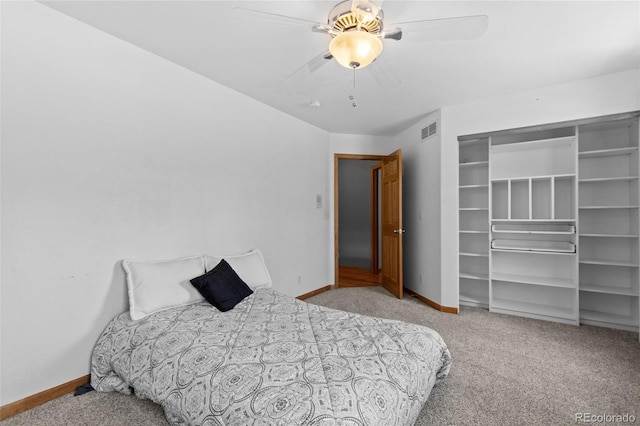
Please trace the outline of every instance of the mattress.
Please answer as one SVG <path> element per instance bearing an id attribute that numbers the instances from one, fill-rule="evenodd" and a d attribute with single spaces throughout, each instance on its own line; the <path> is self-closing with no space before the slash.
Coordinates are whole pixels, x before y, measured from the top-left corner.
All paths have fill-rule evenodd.
<path id="1" fill-rule="evenodd" d="M 170 424 L 179 425 L 413 425 L 433 386 L 445 378 L 451 365 L 450 354 L 441 336 L 431 328 L 392 320 L 375 318 L 313 305 L 281 294 L 270 288 L 258 290 L 227 312 L 221 312 L 206 302 L 170 308 L 133 321 L 127 311 L 111 320 L 94 347 L 91 365 L 91 384 L 98 391 L 116 391 L 151 400 L 161 405 Z"/>

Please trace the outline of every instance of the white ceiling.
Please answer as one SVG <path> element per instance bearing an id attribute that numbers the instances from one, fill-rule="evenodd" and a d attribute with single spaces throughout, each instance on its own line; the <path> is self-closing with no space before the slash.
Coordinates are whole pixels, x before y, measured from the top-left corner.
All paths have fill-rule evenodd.
<path id="1" fill-rule="evenodd" d="M 328 48 L 329 36 L 295 26 L 237 19 L 230 16 L 229 9 L 240 6 L 325 23 L 330 9 L 338 1 L 43 1 L 46 5 L 139 47 L 330 132 L 381 135 L 393 135 L 426 114 L 442 107 L 616 72 L 640 67 L 640 1 L 384 1 L 385 24 L 400 22 L 481 14 L 489 16 L 489 28 L 480 39 L 469 41 L 428 41 L 406 31 L 401 41 L 385 40 L 381 57 L 368 68 L 356 71 L 356 84 L 353 88 L 353 72 L 331 61 L 305 78 L 287 78 L 291 73 Z M 382 87 L 373 77 L 371 69 L 377 66 L 389 72 Z M 320 101 L 320 108 L 310 108 L 310 101 Z M 358 106 L 353 108 L 349 95 L 354 95 Z"/>

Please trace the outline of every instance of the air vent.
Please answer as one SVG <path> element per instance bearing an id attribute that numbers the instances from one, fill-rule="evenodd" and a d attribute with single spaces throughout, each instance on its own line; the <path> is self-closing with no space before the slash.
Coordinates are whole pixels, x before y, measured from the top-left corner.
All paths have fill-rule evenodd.
<path id="1" fill-rule="evenodd" d="M 437 134 L 437 122 L 434 121 L 434 122 L 422 129 L 422 139 L 423 141 Z"/>

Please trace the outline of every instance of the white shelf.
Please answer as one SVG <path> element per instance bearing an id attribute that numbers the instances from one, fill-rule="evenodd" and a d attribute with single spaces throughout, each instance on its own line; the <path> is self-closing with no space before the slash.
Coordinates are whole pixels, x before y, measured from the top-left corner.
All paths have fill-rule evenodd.
<path id="1" fill-rule="evenodd" d="M 610 286 L 598 285 L 587 284 L 583 285 L 581 284 L 579 288 L 580 291 L 598 293 L 611 294 L 627 296 L 638 296 L 638 289 L 627 288 L 623 287 L 614 287 Z"/>
<path id="2" fill-rule="evenodd" d="M 472 306 L 477 307 L 481 307 L 486 309 L 489 307 L 489 303 L 488 299 L 482 298 L 471 297 L 466 295 L 460 294 L 459 299 L 459 303 L 462 305 Z"/>
<path id="3" fill-rule="evenodd" d="M 481 167 L 488 166 L 489 161 L 474 161 L 476 162 L 459 163 L 459 167 L 463 168 L 470 167 Z"/>
<path id="4" fill-rule="evenodd" d="M 574 232 L 566 232 L 544 231 L 527 231 L 525 230 L 517 231 L 494 230 L 492 231 L 495 233 L 501 233 L 518 234 L 541 235 L 572 235 L 576 233 Z"/>
<path id="5" fill-rule="evenodd" d="M 561 307 L 542 304 L 508 300 L 503 300 L 494 298 L 491 310 L 495 312 L 518 314 L 526 313 L 538 317 L 548 317 L 556 319 L 563 319 L 573 323 L 575 320 L 573 309 L 566 307 Z"/>
<path id="6" fill-rule="evenodd" d="M 571 224 L 557 224 L 557 225 L 545 223 L 546 224 L 535 224 L 537 223 L 522 224 L 494 223 L 491 227 L 492 232 L 497 233 L 520 234 L 560 235 L 572 235 L 576 233 L 575 225 Z"/>
<path id="7" fill-rule="evenodd" d="M 635 267 L 639 266 L 637 262 L 629 261 L 616 260 L 594 259 L 580 259 L 578 263 L 582 264 L 603 265 L 612 266 Z"/>
<path id="8" fill-rule="evenodd" d="M 520 153 L 525 153 L 531 150 L 538 150 L 547 149 L 554 150 L 560 147 L 569 147 L 575 142 L 575 136 L 568 136 L 564 137 L 544 139 L 529 141 L 508 143 L 491 146 L 491 151 L 493 154 L 500 153 L 509 153 L 513 152 Z"/>
<path id="9" fill-rule="evenodd" d="M 488 188 L 488 184 L 473 184 L 471 185 L 461 185 L 460 184 L 459 189 L 473 189 Z"/>
<path id="10" fill-rule="evenodd" d="M 638 152 L 638 147 L 625 147 L 621 148 L 607 149 L 584 151 L 578 153 L 579 158 L 585 158 L 604 157 L 622 155 L 628 155 L 634 152 Z"/>
<path id="11" fill-rule="evenodd" d="M 487 259 L 489 255 L 490 254 L 486 253 L 468 252 L 459 252 L 460 257 L 461 256 L 476 257 L 487 257 Z"/>
<path id="12" fill-rule="evenodd" d="M 478 273 L 460 272 L 459 275 L 460 278 L 464 278 L 471 279 L 488 281 L 489 280 L 489 276 L 488 274 Z"/>
<path id="13" fill-rule="evenodd" d="M 491 243 L 491 248 L 495 250 L 513 251 L 532 252 L 573 253 L 574 254 L 576 251 L 576 247 L 574 243 L 568 242 L 551 241 L 529 240 L 493 240 Z"/>
<path id="14" fill-rule="evenodd" d="M 552 277 L 540 277 L 524 275 L 512 274 L 498 273 L 494 272 L 492 276 L 493 280 L 518 283 L 523 284 L 536 285 L 552 287 L 569 288 L 573 289 L 577 287 L 576 282 L 572 280 Z"/>
<path id="15" fill-rule="evenodd" d="M 616 234 L 594 233 L 582 233 L 578 235 L 582 238 L 584 237 L 589 238 L 637 238 L 640 236 L 637 234 Z"/>
<path id="16" fill-rule="evenodd" d="M 459 208 L 460 211 L 486 211 L 490 210 L 486 207 L 466 207 L 462 208 Z"/>
<path id="17" fill-rule="evenodd" d="M 518 181 L 523 181 L 533 179 L 537 179 L 536 180 L 540 179 L 563 178 L 569 178 L 576 177 L 576 173 L 564 173 L 560 174 L 544 174 L 526 175 L 514 177 L 506 177 L 492 178 L 490 182 L 497 182 Z"/>
<path id="18" fill-rule="evenodd" d="M 615 314 L 581 309 L 580 312 L 580 320 L 586 322 L 607 323 L 613 325 L 622 325 L 637 329 L 638 325 L 638 318 L 632 316 Z"/>
<path id="19" fill-rule="evenodd" d="M 592 210 L 613 209 L 637 209 L 640 207 L 637 205 L 608 205 L 610 206 L 604 205 L 592 205 L 590 206 L 579 206 L 580 211 L 581 210 Z"/>
<path id="20" fill-rule="evenodd" d="M 578 181 L 580 184 L 589 183 L 614 182 L 612 183 L 619 182 L 625 182 L 637 180 L 640 178 L 637 176 L 622 176 L 620 177 L 613 177 L 595 178 L 591 178 L 579 179 Z"/>
<path id="21" fill-rule="evenodd" d="M 576 222 L 576 219 L 571 218 L 559 219 L 561 218 L 547 219 L 508 219 L 494 218 L 490 220 L 493 223 L 501 222 L 502 223 L 529 223 L 533 222 L 548 223 L 572 223 Z"/>
<path id="22" fill-rule="evenodd" d="M 489 231 L 485 230 L 459 230 L 459 233 L 464 234 L 489 234 Z"/>
<path id="23" fill-rule="evenodd" d="M 517 253 L 537 255 L 558 256 L 574 256 L 577 254 L 574 252 L 565 252 L 557 251 L 559 252 L 543 251 L 525 250 L 503 249 L 491 249 L 491 252 L 504 253 Z"/>

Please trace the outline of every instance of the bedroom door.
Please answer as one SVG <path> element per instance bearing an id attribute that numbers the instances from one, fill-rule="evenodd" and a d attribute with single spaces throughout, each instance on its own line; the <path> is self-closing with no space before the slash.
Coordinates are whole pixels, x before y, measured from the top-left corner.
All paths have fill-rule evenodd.
<path id="1" fill-rule="evenodd" d="M 402 246 L 404 229 L 402 227 L 402 153 L 400 149 L 383 159 L 382 164 L 382 286 L 399 298 L 403 298 L 403 259 Z"/>

